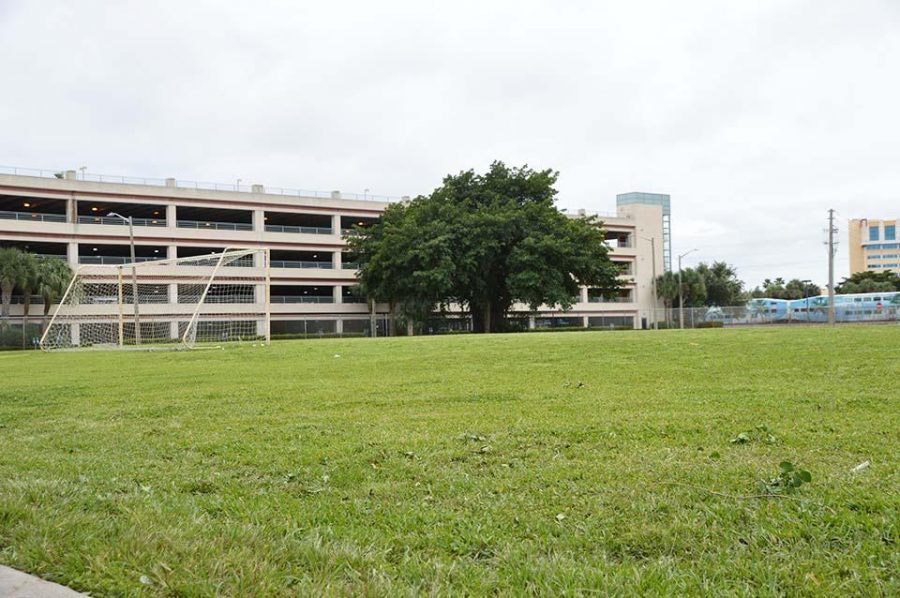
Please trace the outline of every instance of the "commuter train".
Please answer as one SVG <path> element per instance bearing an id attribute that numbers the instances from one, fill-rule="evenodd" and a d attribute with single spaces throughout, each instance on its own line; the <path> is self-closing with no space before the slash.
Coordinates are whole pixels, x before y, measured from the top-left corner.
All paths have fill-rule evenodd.
<path id="1" fill-rule="evenodd" d="M 750 321 L 754 320 L 772 322 L 827 322 L 829 299 L 826 294 L 802 299 L 791 300 L 760 298 L 750 300 L 747 305 L 747 316 Z M 839 322 L 883 321 L 896 321 L 900 315 L 900 292 L 875 292 L 873 293 L 845 294 L 835 296 L 835 320 Z"/>

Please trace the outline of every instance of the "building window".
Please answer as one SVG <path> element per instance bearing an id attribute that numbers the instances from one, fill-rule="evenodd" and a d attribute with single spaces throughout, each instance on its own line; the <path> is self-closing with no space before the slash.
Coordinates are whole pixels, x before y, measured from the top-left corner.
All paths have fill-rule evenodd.
<path id="1" fill-rule="evenodd" d="M 884 225 L 884 240 L 889 240 L 891 241 L 896 240 L 896 225 Z"/>
<path id="2" fill-rule="evenodd" d="M 879 226 L 869 226 L 869 241 L 879 241 Z"/>

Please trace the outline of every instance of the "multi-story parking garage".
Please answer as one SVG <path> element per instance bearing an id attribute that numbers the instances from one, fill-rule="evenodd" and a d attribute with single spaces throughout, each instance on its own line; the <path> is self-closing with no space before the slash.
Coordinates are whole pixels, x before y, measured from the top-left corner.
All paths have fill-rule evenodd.
<path id="1" fill-rule="evenodd" d="M 60 172 L 5 168 L 0 174 L 0 246 L 12 246 L 41 255 L 67 260 L 71 266 L 89 272 L 92 266 L 130 262 L 128 227 L 112 212 L 133 220 L 136 262 L 210 254 L 228 247 L 267 247 L 271 254 L 271 331 L 273 336 L 296 334 L 368 334 L 371 307 L 354 293 L 355 264 L 346 258 L 344 236 L 353 226 L 364 226 L 376 219 L 389 202 L 405 199 L 330 192 L 305 192 L 249 186 L 202 184 L 171 179 L 157 180 L 85 175 L 70 171 Z M 569 312 L 547 307 L 536 314 L 524 314 L 531 326 L 647 327 L 654 307 L 652 280 L 655 266 L 662 272 L 662 213 L 658 204 L 620 205 L 616 214 L 602 216 L 613 259 L 623 265 L 624 290 L 610 298 L 591 288 L 583 288 L 578 302 Z M 172 280 L 157 279 L 158 293 L 177 297 L 177 272 L 172 271 Z M 387 305 L 376 305 L 379 334 L 387 333 Z M 21 317 L 21 297 L 15 297 L 12 318 Z M 140 289 L 141 296 L 154 290 Z"/>

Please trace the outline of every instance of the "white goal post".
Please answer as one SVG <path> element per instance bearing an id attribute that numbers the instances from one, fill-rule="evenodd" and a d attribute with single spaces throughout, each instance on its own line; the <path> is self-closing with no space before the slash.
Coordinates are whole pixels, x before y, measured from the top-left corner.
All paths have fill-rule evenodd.
<path id="1" fill-rule="evenodd" d="M 269 251 L 264 248 L 226 248 L 223 252 L 197 256 L 112 265 L 81 265 L 76 270 L 40 341 L 42 350 L 89 348 L 100 349 L 176 349 L 236 342 L 270 342 L 270 294 Z"/>

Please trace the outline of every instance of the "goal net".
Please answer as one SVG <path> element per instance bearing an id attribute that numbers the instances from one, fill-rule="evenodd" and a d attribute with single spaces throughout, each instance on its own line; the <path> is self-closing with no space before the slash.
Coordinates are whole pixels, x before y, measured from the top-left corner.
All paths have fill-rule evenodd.
<path id="1" fill-rule="evenodd" d="M 112 266 L 83 265 L 78 268 L 41 339 L 40 347 L 45 350 L 84 348 L 124 349 L 192 348 L 199 345 L 259 341 L 268 342 L 270 338 L 269 283 L 269 262 L 267 249 L 229 249 L 220 253 Z"/>

